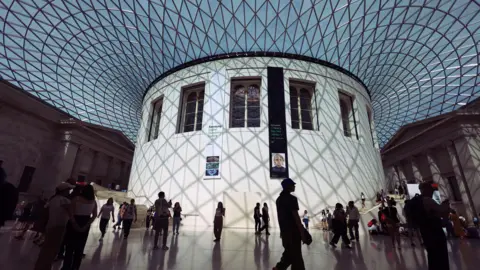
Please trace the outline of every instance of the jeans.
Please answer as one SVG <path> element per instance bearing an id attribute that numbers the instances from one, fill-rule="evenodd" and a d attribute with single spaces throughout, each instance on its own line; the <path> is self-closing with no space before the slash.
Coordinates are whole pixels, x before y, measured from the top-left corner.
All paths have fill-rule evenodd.
<path id="1" fill-rule="evenodd" d="M 260 218 L 254 218 L 255 220 L 255 232 L 256 232 L 260 231 L 261 227 L 261 222 Z"/>
<path id="2" fill-rule="evenodd" d="M 350 239 L 359 239 L 359 220 L 349 220 L 348 222 L 348 226 L 350 237 Z"/>
<path id="3" fill-rule="evenodd" d="M 152 222 L 152 217 L 149 215 L 147 215 L 146 220 L 146 229 L 149 229 L 150 228 L 151 220 Z"/>
<path id="4" fill-rule="evenodd" d="M 291 270 L 305 270 L 305 267 L 302 255 L 301 246 L 301 237 L 297 234 L 292 234 L 291 230 L 282 234 L 282 244 L 284 248 L 284 251 L 281 258 L 280 262 L 277 262 L 276 269 L 281 270 L 286 270 L 291 264 Z"/>
<path id="5" fill-rule="evenodd" d="M 155 223 L 154 228 L 156 232 L 155 233 L 154 242 L 154 246 L 157 247 L 158 239 L 161 231 L 163 231 L 163 235 L 162 244 L 164 246 L 166 246 L 166 244 L 168 233 L 168 217 L 155 217 Z"/>
<path id="6" fill-rule="evenodd" d="M 220 239 L 221 238 L 221 234 L 223 229 L 223 217 L 219 216 L 220 217 L 215 217 L 214 222 L 214 234 L 216 239 Z"/>
<path id="7" fill-rule="evenodd" d="M 425 228 L 420 228 L 425 247 L 427 251 L 428 269 L 431 270 L 449 270 L 449 259 L 448 254 L 447 241 L 444 233 L 442 227 L 436 227 L 433 226 Z"/>
<path id="8" fill-rule="evenodd" d="M 108 226 L 109 219 L 101 218 L 99 225 L 100 230 L 103 238 L 104 234 L 105 235 L 107 224 Z"/>
<path id="9" fill-rule="evenodd" d="M 178 234 L 179 224 L 180 226 L 180 221 L 181 217 L 174 217 L 173 220 L 173 225 L 172 232 L 177 232 Z"/>
<path id="10" fill-rule="evenodd" d="M 66 242 L 66 248 L 65 257 L 63 263 L 62 270 L 79 269 L 82 261 L 84 248 L 87 241 L 90 227 L 89 227 L 84 231 L 80 232 L 76 231 L 70 223 L 67 226 L 67 231 L 65 236 Z M 84 227 L 90 220 L 90 216 L 74 216 L 76 222 L 80 227 Z"/>
<path id="11" fill-rule="evenodd" d="M 269 221 L 268 219 L 263 219 L 264 226 L 258 231 L 263 231 L 265 229 L 267 234 L 269 234 L 268 227 L 270 226 L 268 225 Z"/>
<path id="12" fill-rule="evenodd" d="M 127 238 L 130 232 L 131 226 L 133 222 L 133 219 L 124 219 L 123 222 L 123 226 L 124 238 Z"/>
<path id="13" fill-rule="evenodd" d="M 304 223 L 306 229 L 310 228 L 308 227 L 309 223 L 309 220 L 307 219 L 303 219 L 303 223 Z"/>
<path id="14" fill-rule="evenodd" d="M 348 239 L 347 232 L 347 228 L 345 224 L 338 221 L 335 221 L 333 225 L 334 236 L 331 241 L 330 243 L 333 244 L 337 244 L 341 236 L 343 242 L 345 245 L 349 245 L 350 244 L 350 240 Z"/>

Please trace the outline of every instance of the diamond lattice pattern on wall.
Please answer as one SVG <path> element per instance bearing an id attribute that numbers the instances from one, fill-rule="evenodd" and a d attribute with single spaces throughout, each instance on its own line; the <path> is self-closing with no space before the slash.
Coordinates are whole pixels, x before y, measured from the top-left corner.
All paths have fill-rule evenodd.
<path id="1" fill-rule="evenodd" d="M 394 0 L 374 1 L 322 0 L 306 1 L 239 1 L 195 0 L 183 1 L 161 0 L 103 1 L 71 0 L 43 1 L 39 0 L 27 1 L 1 0 L 0 5 L 0 76 L 79 119 L 119 129 L 134 141 L 139 127 L 143 94 L 151 82 L 170 69 L 199 58 L 220 54 L 262 51 L 297 54 L 324 60 L 345 68 L 358 76 L 370 89 L 379 142 L 382 146 L 401 125 L 453 110 L 479 96 L 479 78 L 480 4 L 476 1 L 463 0 L 451 1 L 402 1 Z"/>

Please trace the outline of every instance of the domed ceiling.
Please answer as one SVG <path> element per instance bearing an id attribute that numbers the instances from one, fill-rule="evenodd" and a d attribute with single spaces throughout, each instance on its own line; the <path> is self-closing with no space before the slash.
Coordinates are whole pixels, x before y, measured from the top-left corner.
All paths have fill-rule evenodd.
<path id="1" fill-rule="evenodd" d="M 36 1 L 1 0 L 0 5 L 0 76 L 34 95 L 82 120 L 120 130 L 134 141 L 139 127 L 143 95 L 150 83 L 166 72 L 190 61 L 210 56 L 240 52 L 269 52 L 295 54 L 327 61 L 346 69 L 361 79 L 370 91 L 380 145 L 384 145 L 402 125 L 456 109 L 480 95 L 479 77 L 480 1 L 409 1 L 387 0 L 383 1 L 311 0 L 307 1 L 173 0 L 84 1 L 80 0 Z"/>

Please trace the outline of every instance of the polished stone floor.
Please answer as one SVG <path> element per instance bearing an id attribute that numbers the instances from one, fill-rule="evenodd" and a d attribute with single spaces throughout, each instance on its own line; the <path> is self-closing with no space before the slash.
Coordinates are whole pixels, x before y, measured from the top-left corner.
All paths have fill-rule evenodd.
<path id="1" fill-rule="evenodd" d="M 102 244 L 98 240 L 100 233 L 96 227 L 91 231 L 85 251 L 86 255 L 82 263 L 81 269 L 95 270 L 118 269 L 205 269 L 220 270 L 271 269 L 280 258 L 283 251 L 281 240 L 277 231 L 273 231 L 269 238 L 264 235 L 255 236 L 252 231 L 244 230 L 225 229 L 220 243 L 213 243 L 212 233 L 210 229 L 197 231 L 184 229 L 180 234 L 168 238 L 169 251 L 152 250 L 153 232 L 142 229 L 132 230 L 129 240 L 123 240 L 119 233 L 108 232 Z M 420 248 L 412 248 L 407 241 L 403 238 L 402 250 L 392 249 L 390 239 L 384 236 L 370 237 L 366 235 L 362 236 L 359 243 L 354 243 L 352 250 L 339 248 L 333 249 L 328 246 L 330 234 L 316 230 L 311 232 L 315 241 L 309 246 L 303 246 L 303 255 L 307 269 L 335 269 L 339 270 L 356 269 L 380 270 L 395 269 L 399 270 L 410 269 L 427 269 L 425 252 Z M 4 229 L 0 234 L 0 269 L 4 270 L 15 269 L 32 269 L 39 249 L 29 240 L 20 241 L 12 238 L 12 233 Z M 449 240 L 449 250 L 451 270 L 477 269 L 480 256 L 480 241 L 474 240 Z M 53 269 L 59 269 L 62 263 L 58 262 Z"/>

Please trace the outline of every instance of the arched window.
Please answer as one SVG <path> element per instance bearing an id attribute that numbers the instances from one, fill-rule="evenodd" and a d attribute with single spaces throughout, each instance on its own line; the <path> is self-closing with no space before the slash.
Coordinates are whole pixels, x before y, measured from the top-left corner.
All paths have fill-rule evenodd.
<path id="1" fill-rule="evenodd" d="M 162 109 L 163 99 L 160 99 L 152 103 L 152 108 L 153 108 L 150 119 L 148 136 L 147 141 L 149 141 L 157 139 L 159 134 L 160 121 L 161 119 Z"/>
<path id="2" fill-rule="evenodd" d="M 343 99 L 340 99 L 340 107 L 342 122 L 343 127 L 344 135 L 348 137 L 351 137 L 351 132 L 349 114 L 350 114 L 349 110 L 349 106 L 347 101 Z"/>
<path id="3" fill-rule="evenodd" d="M 183 90 L 183 103 L 182 110 L 181 123 L 179 132 L 185 132 L 198 131 L 202 129 L 203 112 L 204 98 L 204 85 L 201 86 Z"/>
<path id="4" fill-rule="evenodd" d="M 256 80 L 247 80 L 243 81 L 237 80 L 232 80 L 231 103 L 231 128 L 240 127 L 260 127 L 260 81 Z"/>
<path id="5" fill-rule="evenodd" d="M 340 111 L 342 124 L 344 136 L 349 137 L 353 135 L 355 135 L 358 140 L 358 134 L 356 124 L 356 119 L 354 109 L 354 100 L 353 96 L 347 94 L 339 91 L 339 95 Z"/>
<path id="6" fill-rule="evenodd" d="M 312 85 L 307 86 L 303 84 L 297 84 L 294 82 L 290 82 L 290 99 L 291 117 L 292 129 L 298 129 L 313 130 L 313 124 L 312 99 L 314 91 L 314 86 Z"/>

